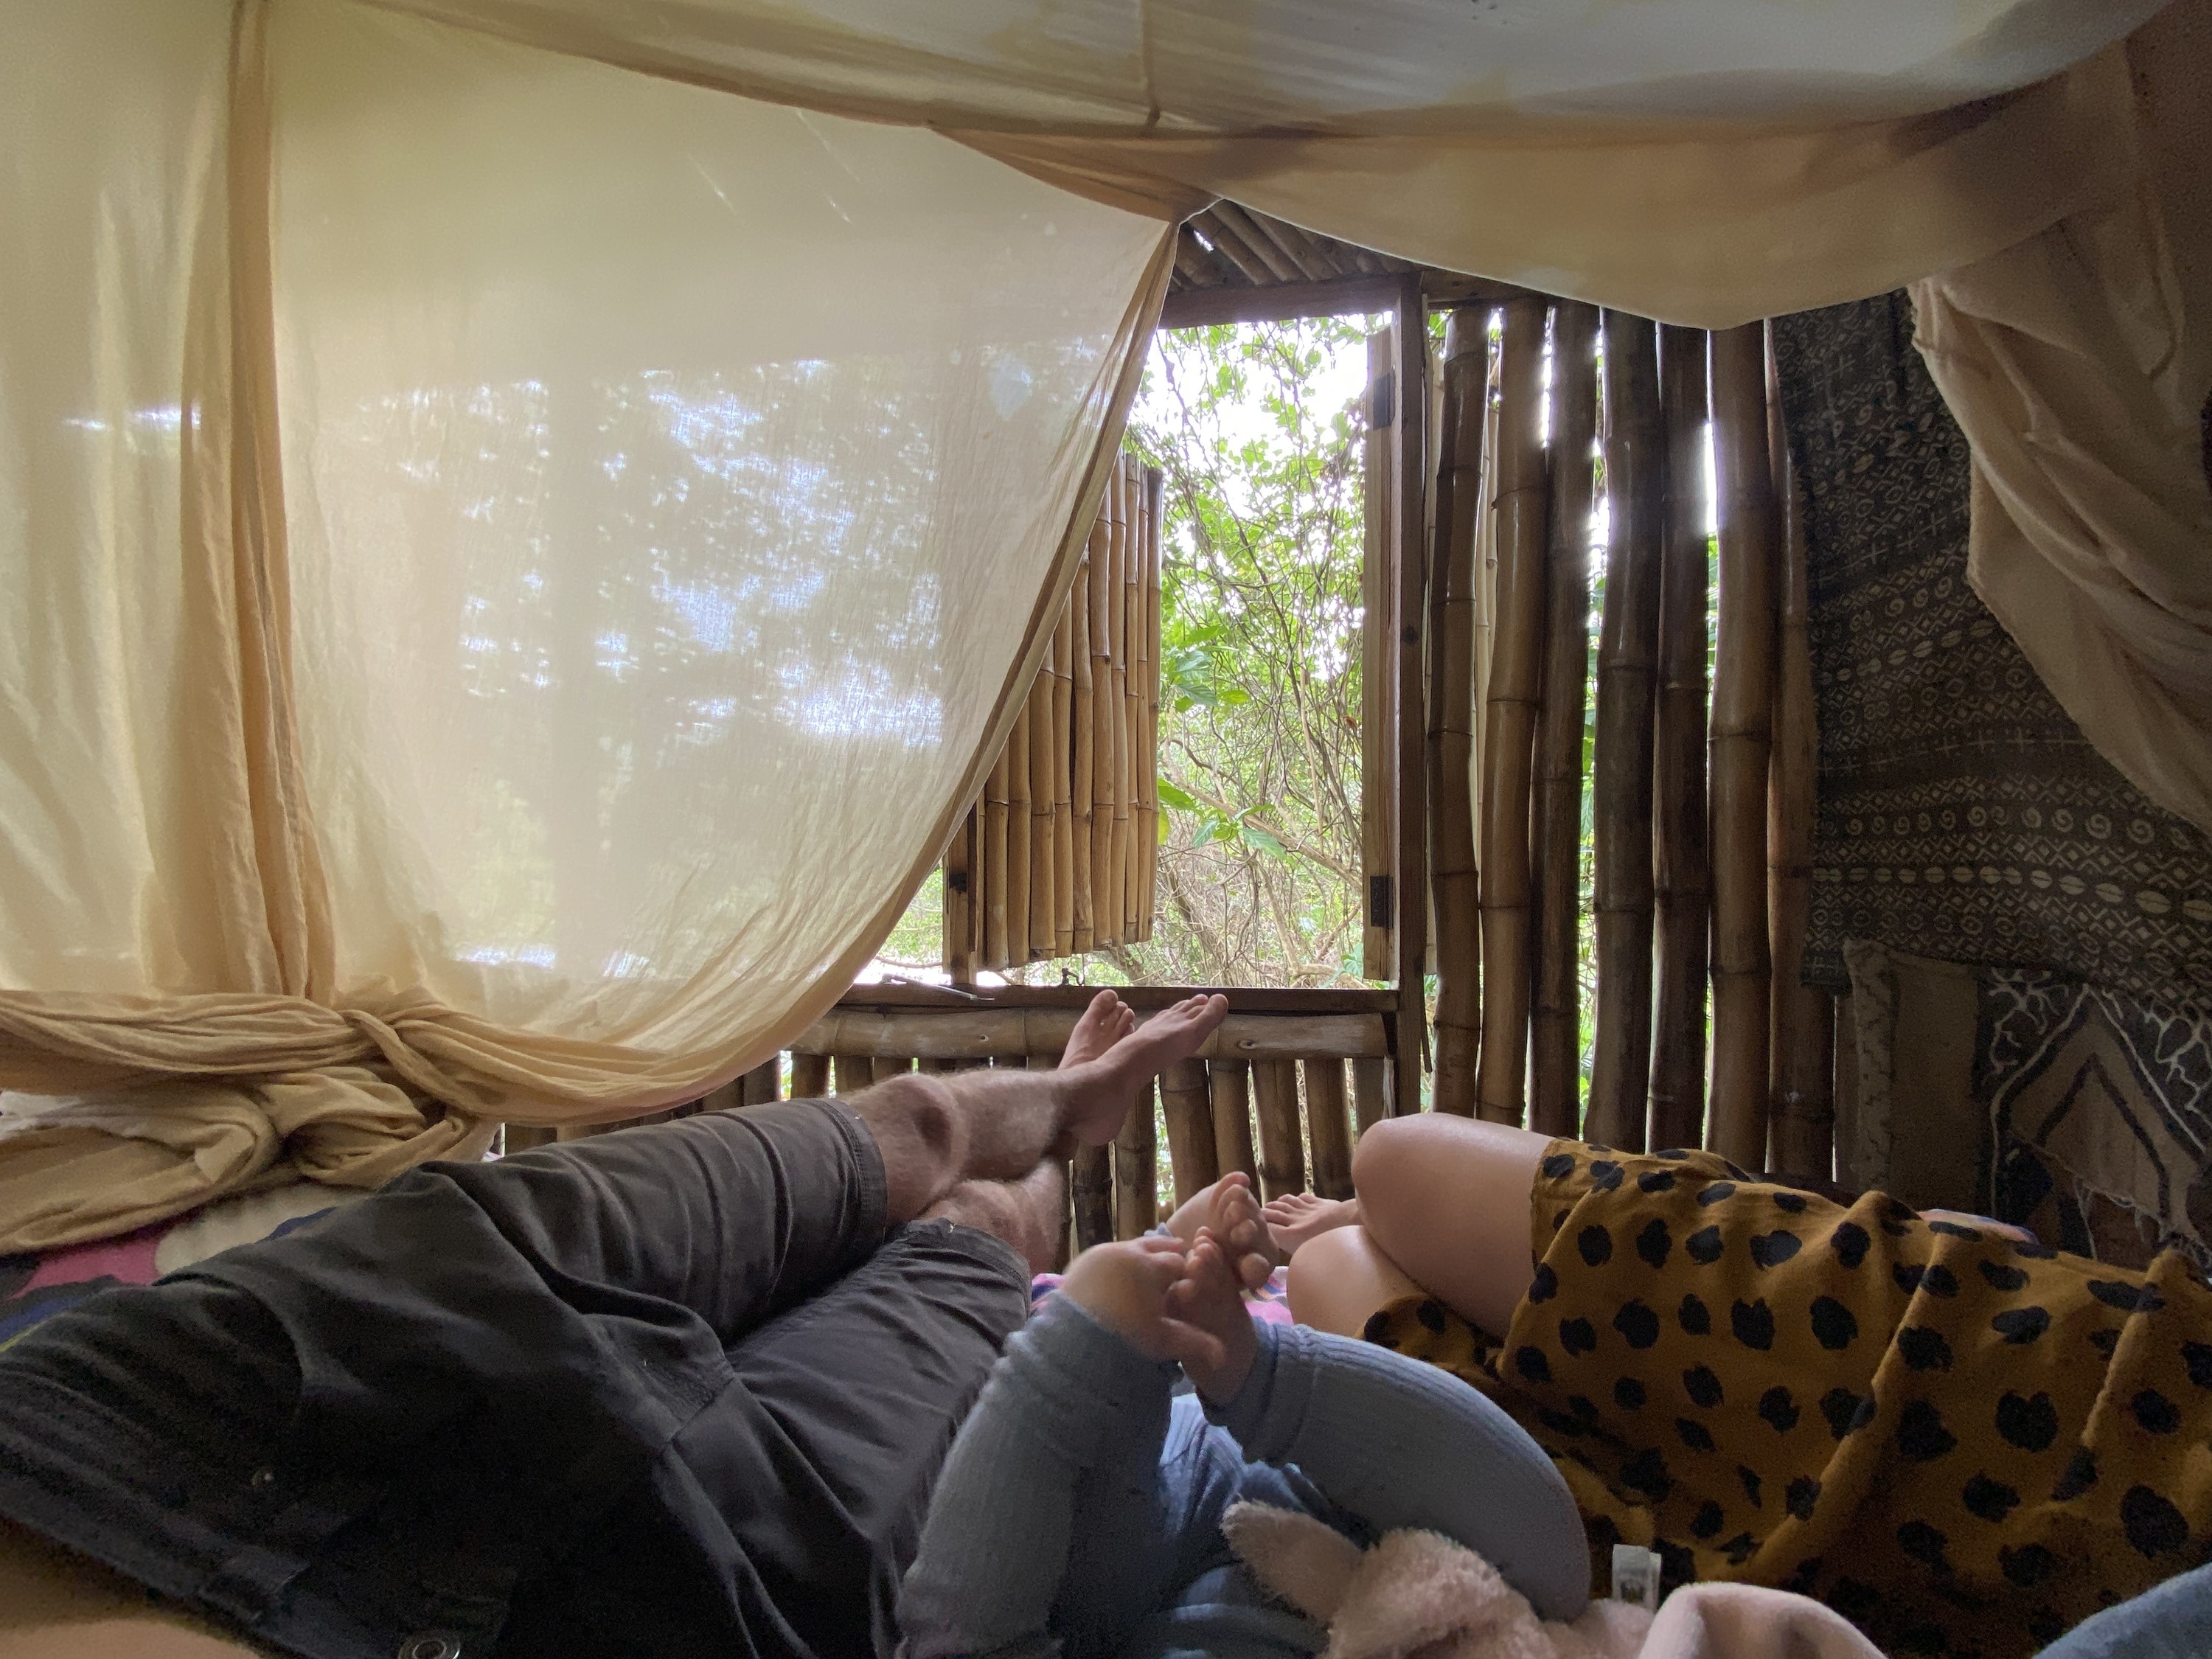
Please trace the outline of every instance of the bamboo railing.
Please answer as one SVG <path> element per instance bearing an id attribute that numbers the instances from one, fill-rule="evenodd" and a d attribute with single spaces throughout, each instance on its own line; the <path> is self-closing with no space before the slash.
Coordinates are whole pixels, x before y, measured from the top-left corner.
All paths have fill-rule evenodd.
<path id="1" fill-rule="evenodd" d="M 946 851 L 944 960 L 956 980 L 1151 937 L 1158 847 L 1157 769 L 1163 475 L 1121 455 L 1109 474 L 1102 507 L 1027 697 L 973 807 Z"/>

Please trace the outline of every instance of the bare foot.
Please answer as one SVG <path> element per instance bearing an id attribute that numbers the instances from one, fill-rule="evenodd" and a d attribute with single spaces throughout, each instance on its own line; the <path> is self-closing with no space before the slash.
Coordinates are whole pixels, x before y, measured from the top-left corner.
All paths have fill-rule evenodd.
<path id="1" fill-rule="evenodd" d="M 1195 1054 L 1227 1013 L 1226 999 L 1218 994 L 1201 994 L 1187 999 L 1149 1018 L 1117 1040 L 1098 1058 L 1060 1069 L 1075 1086 L 1062 1127 L 1079 1143 L 1094 1146 L 1109 1143 L 1121 1126 L 1139 1091 L 1169 1065 Z"/>
<path id="2" fill-rule="evenodd" d="M 1099 991 L 1074 1025 L 1060 1063 L 1061 1068 L 1080 1066 L 1099 1058 L 1136 1028 L 1136 1017 L 1111 988 Z"/>
<path id="3" fill-rule="evenodd" d="M 1269 1251 L 1268 1229 L 1249 1177 L 1241 1171 L 1232 1171 L 1215 1184 L 1203 1229 L 1212 1233 L 1244 1290 L 1256 1290 L 1266 1282 L 1275 1263 Z"/>
<path id="4" fill-rule="evenodd" d="M 1168 1334 L 1168 1354 L 1180 1362 L 1200 1395 L 1212 1404 L 1226 1404 L 1241 1389 L 1256 1355 L 1258 1340 L 1243 1301 L 1239 1278 L 1209 1228 L 1186 1255 L 1182 1276 L 1166 1294 L 1166 1311 L 1174 1322 Z"/>
<path id="5" fill-rule="evenodd" d="M 1311 1238 L 1333 1229 L 1359 1222 L 1358 1200 L 1326 1200 L 1307 1192 L 1280 1196 L 1267 1204 L 1261 1212 L 1276 1249 L 1286 1258 Z"/>

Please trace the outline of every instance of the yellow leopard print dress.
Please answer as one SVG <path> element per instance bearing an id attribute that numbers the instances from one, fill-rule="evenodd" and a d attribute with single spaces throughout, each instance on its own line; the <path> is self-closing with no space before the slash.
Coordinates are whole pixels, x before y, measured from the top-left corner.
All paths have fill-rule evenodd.
<path id="1" fill-rule="evenodd" d="M 2002 1659 L 2031 1654 L 2083 1618 L 2204 1560 L 2212 1530 L 2212 1290 L 2173 1252 L 2133 1273 L 1918 1214 L 1877 1194 L 1846 1208 L 1753 1180 L 1705 1152 L 1627 1155 L 1562 1139 L 1549 1147 L 1533 1194 L 1531 1236 L 1540 1266 L 1502 1343 L 1493 1343 L 1435 1301 L 1410 1297 L 1374 1316 L 1367 1338 L 1450 1370 L 1498 1400 L 1554 1458 L 1583 1515 L 1601 1577 L 1616 1541 L 1656 1548 L 1668 1581 L 1734 1580 L 1790 1589 L 1826 1601 L 1890 1654 Z"/>

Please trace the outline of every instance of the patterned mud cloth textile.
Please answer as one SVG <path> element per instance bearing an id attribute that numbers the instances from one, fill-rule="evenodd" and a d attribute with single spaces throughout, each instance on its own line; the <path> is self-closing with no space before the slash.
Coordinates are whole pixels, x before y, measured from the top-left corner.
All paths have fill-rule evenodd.
<path id="1" fill-rule="evenodd" d="M 1808 975 L 1837 991 L 1846 988 L 1840 947 L 1848 936 L 1939 957 L 2054 969 L 2154 1000 L 2212 1000 L 2212 838 L 2144 799 L 2085 740 L 1966 581 L 1970 453 L 1912 345 L 1910 304 L 1901 294 L 1775 319 L 1775 346 L 1793 459 L 1806 489 L 1813 659 L 1821 753 Z"/>
<path id="2" fill-rule="evenodd" d="M 1917 1214 L 1876 1194 L 1848 1208 L 1746 1178 L 1703 1152 L 1630 1155 L 1556 1140 L 1545 1158 L 1531 1204 L 1535 1278 L 1502 1344 L 1493 1345 L 1437 1304 L 1410 1298 L 1375 1316 L 1368 1338 L 1447 1367 L 1499 1400 L 1556 1460 L 1584 1516 L 1601 1569 L 1616 1540 L 1657 1548 L 1668 1581 L 1734 1580 L 1790 1589 L 1823 1599 L 1889 1653 L 2003 1659 L 2030 1654 L 2085 1617 L 2205 1559 L 2212 1515 L 2212 1291 L 2172 1253 L 2133 1274 Z"/>

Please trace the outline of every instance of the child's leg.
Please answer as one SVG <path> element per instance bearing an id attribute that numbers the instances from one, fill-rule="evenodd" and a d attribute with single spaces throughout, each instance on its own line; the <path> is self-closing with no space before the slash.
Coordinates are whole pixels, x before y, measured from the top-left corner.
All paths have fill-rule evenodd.
<path id="1" fill-rule="evenodd" d="M 1378 1248 L 1365 1227 L 1352 1225 L 1330 1231 L 1310 1241 L 1292 1256 L 1288 1276 L 1288 1300 L 1291 1316 L 1299 1323 L 1350 1337 L 1360 1337 L 1370 1317 L 1382 1308 L 1405 1297 L 1420 1293 L 1420 1287 Z"/>

